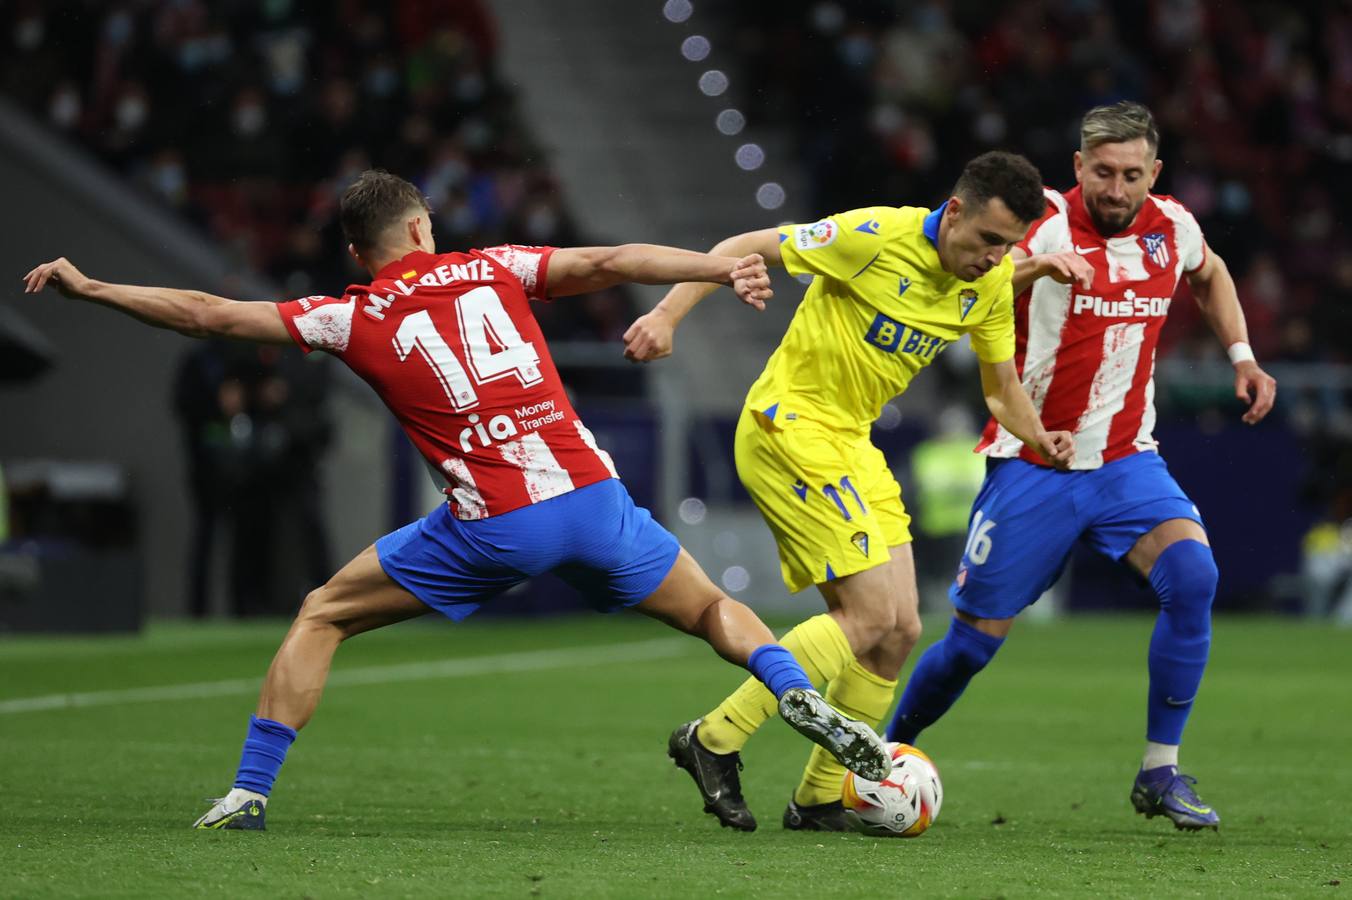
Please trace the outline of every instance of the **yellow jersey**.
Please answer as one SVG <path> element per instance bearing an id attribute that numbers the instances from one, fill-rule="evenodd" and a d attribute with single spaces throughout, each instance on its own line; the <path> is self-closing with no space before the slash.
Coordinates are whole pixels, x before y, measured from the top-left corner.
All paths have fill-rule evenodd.
<path id="1" fill-rule="evenodd" d="M 781 428 L 801 418 L 841 431 L 866 435 L 886 402 L 906 389 L 912 377 L 962 334 L 968 334 L 979 359 L 993 364 L 1012 359 L 1015 349 L 1012 280 L 1014 265 L 1008 256 L 975 282 L 965 282 L 941 269 L 937 245 L 942 206 L 932 212 L 920 207 L 870 207 L 834 215 L 814 223 L 782 226 L 779 231 L 781 256 L 789 273 L 815 275 L 783 339 L 748 394 L 747 405 Z"/>

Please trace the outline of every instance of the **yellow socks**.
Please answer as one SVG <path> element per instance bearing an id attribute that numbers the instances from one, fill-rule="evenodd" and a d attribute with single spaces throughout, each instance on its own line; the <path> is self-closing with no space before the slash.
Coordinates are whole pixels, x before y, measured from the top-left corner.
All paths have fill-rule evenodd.
<path id="1" fill-rule="evenodd" d="M 738 752 L 754 732 L 777 711 L 777 698 L 755 677 L 748 679 L 716 708 L 704 717 L 696 733 L 701 744 L 714 753 Z M 801 623 L 783 637 L 780 643 L 792 652 L 814 684 L 834 683 L 848 665 L 854 662 L 853 653 L 843 632 L 832 616 L 821 614 Z M 887 712 L 886 705 L 876 716 L 880 718 Z M 828 691 L 826 696 L 829 702 L 832 694 Z"/>
<path id="2" fill-rule="evenodd" d="M 858 661 L 852 659 L 837 678 L 831 680 L 825 698 L 831 706 L 844 715 L 876 727 L 891 708 L 898 681 L 885 679 L 865 669 Z M 845 769 L 828 753 L 820 747 L 814 747 L 800 783 L 794 795 L 794 801 L 800 806 L 816 805 L 840 800 Z"/>

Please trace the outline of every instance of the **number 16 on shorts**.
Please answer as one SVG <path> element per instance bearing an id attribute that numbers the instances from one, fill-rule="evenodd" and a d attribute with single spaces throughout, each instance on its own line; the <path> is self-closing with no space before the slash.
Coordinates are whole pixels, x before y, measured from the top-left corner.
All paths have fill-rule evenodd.
<path id="1" fill-rule="evenodd" d="M 992 546 L 992 538 L 991 533 L 995 528 L 997 523 L 985 517 L 982 511 L 978 510 L 973 515 L 968 537 L 964 550 L 964 556 L 968 563 L 975 566 L 983 565 L 989 556 Z"/>

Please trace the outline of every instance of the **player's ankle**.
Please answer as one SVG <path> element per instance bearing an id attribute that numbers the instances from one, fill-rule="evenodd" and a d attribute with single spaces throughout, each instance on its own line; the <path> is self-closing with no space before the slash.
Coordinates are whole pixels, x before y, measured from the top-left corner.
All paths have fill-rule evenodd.
<path id="1" fill-rule="evenodd" d="M 1178 767 L 1179 744 L 1166 744 L 1148 741 L 1146 747 L 1141 768 L 1146 771 L 1167 766 Z"/>

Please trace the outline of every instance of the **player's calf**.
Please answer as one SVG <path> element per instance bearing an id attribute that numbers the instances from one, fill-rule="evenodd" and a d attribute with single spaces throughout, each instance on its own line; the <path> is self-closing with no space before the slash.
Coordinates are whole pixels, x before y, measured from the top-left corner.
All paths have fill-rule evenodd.
<path id="1" fill-rule="evenodd" d="M 887 740 L 914 745 L 919 734 L 945 714 L 963 693 L 973 677 L 991 661 L 1003 642 L 1003 638 L 990 635 L 955 616 L 945 637 L 927 649 L 918 662 L 908 682 L 893 719 L 887 730 Z"/>

